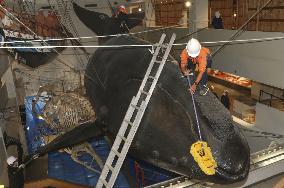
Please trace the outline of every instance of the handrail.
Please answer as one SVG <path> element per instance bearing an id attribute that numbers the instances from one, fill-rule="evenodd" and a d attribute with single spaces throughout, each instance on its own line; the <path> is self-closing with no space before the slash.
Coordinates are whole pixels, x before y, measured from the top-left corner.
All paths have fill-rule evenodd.
<path id="1" fill-rule="evenodd" d="M 273 94 L 263 90 L 260 90 L 259 97 L 259 102 L 265 101 L 260 99 L 262 98 L 260 97 L 262 97 L 264 92 L 264 94 L 268 94 L 270 97 L 269 105 L 271 108 L 272 104 L 272 99 L 274 99 L 275 98 L 280 100 L 284 102 L 284 98 L 279 97 L 274 95 Z"/>

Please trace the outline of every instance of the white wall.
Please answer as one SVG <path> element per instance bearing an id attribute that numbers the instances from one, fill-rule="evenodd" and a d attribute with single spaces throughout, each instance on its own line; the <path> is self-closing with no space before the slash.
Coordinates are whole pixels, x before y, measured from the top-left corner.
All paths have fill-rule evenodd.
<path id="1" fill-rule="evenodd" d="M 208 25 L 208 0 L 191 0 L 191 5 L 189 8 L 189 31 L 190 33 L 195 31 L 201 28 L 207 27 Z"/>
<path id="2" fill-rule="evenodd" d="M 281 89 L 268 86 L 260 83 L 252 82 L 251 93 L 251 97 L 257 100 L 259 100 L 260 90 L 264 91 L 273 95 L 277 97 L 282 98 L 284 97 L 284 91 Z M 261 100 L 270 99 L 271 99 L 271 96 L 269 94 L 263 93 L 262 92 Z"/>
<path id="3" fill-rule="evenodd" d="M 233 111 L 237 113 L 242 115 L 242 118 L 248 117 L 246 116 L 250 113 L 247 112 L 250 110 L 256 109 L 255 108 L 254 106 L 250 106 L 244 103 L 237 100 L 234 100 L 233 103 Z"/>
<path id="4" fill-rule="evenodd" d="M 197 3 L 197 10 L 196 8 L 197 12 L 196 12 L 197 14 L 196 19 L 197 29 L 204 28 L 204 27 L 208 27 L 208 0 L 198 0 Z"/>
<path id="5" fill-rule="evenodd" d="M 255 126 L 259 129 L 263 131 L 266 131 L 271 133 L 280 134 L 284 135 L 284 112 L 260 103 L 257 103 L 256 108 L 256 121 Z"/>
<path id="6" fill-rule="evenodd" d="M 146 26 L 147 27 L 155 27 L 155 12 L 152 2 L 152 0 L 145 0 L 145 9 L 144 7 L 145 12 Z"/>
<path id="7" fill-rule="evenodd" d="M 269 41 L 258 43 L 250 43 L 234 45 L 228 46 L 217 54 L 214 59 L 213 68 L 223 71 L 238 75 L 249 78 L 254 81 L 266 84 L 272 86 L 284 89 L 284 73 L 283 75 L 284 65 L 283 61 L 284 59 L 284 49 L 283 51 L 284 40 L 280 40 L 276 41 Z M 215 30 L 205 30 L 199 33 L 199 37 L 200 41 L 211 41 L 228 40 L 235 31 L 233 30 Z M 284 37 L 284 33 L 274 32 L 265 32 L 247 31 L 242 34 L 238 39 L 253 39 L 257 38 L 280 37 Z"/>

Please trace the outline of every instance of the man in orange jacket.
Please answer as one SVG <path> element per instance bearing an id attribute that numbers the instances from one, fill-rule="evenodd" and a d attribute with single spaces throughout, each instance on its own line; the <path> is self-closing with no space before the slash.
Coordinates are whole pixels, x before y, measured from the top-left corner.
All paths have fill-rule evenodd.
<path id="1" fill-rule="evenodd" d="M 180 67 L 181 71 L 185 76 L 189 76 L 190 72 L 195 72 L 196 68 L 198 67 L 196 80 L 195 80 L 190 89 L 193 93 L 196 91 L 196 88 L 199 84 L 200 88 L 200 94 L 202 95 L 206 95 L 209 90 L 207 86 L 208 77 L 207 70 L 209 68 L 211 68 L 212 60 L 211 61 L 210 51 L 208 48 L 202 47 L 198 40 L 192 38 L 188 43 L 185 49 L 182 51 L 181 56 L 181 60 Z"/>

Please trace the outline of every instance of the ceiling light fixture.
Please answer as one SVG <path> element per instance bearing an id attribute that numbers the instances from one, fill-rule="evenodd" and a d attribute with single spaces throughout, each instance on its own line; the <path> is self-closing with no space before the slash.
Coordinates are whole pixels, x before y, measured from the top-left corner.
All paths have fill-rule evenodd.
<path id="1" fill-rule="evenodd" d="M 188 0 L 185 4 L 186 7 L 190 7 L 191 6 L 191 2 L 189 1 Z"/>

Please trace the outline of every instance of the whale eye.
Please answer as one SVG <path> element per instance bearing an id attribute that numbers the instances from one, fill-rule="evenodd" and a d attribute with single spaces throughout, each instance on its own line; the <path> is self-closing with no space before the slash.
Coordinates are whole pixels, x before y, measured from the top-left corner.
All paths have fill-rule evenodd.
<path id="1" fill-rule="evenodd" d="M 155 149 L 152 153 L 152 155 L 154 159 L 158 159 L 160 155 L 158 151 L 156 150 Z"/>
<path id="2" fill-rule="evenodd" d="M 99 16 L 99 17 L 101 20 L 105 20 L 105 16 L 102 14 L 100 15 Z"/>

